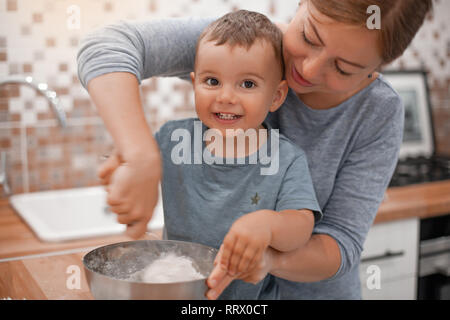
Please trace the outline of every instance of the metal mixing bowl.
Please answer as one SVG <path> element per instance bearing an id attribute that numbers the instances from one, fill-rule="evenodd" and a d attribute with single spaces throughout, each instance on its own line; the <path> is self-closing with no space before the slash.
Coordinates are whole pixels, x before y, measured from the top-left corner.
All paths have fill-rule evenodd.
<path id="1" fill-rule="evenodd" d="M 205 299 L 205 293 L 207 289 L 206 280 L 213 268 L 213 262 L 217 253 L 216 249 L 196 243 L 170 240 L 139 240 L 112 244 L 97 248 L 86 254 L 83 258 L 83 262 L 88 284 L 94 299 L 146 299 L 177 300 L 181 299 L 190 300 L 198 300 Z M 160 283 L 147 283 L 129 279 L 134 273 L 143 269 L 162 254 L 171 252 L 180 255 L 189 257 L 193 261 L 193 265 L 200 274 L 205 275 L 203 279 L 182 282 Z"/>

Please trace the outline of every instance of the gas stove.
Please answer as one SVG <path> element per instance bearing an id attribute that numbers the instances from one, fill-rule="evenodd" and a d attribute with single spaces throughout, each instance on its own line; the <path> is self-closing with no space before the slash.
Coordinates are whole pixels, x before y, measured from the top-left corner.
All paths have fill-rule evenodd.
<path id="1" fill-rule="evenodd" d="M 403 186 L 413 184 L 431 182 L 449 179 L 450 181 L 450 157 L 438 156 L 432 156 L 430 157 L 422 156 L 416 157 L 409 157 L 399 160 L 389 186 L 391 187 L 398 186 Z"/>
<path id="2" fill-rule="evenodd" d="M 435 134 L 433 125 L 430 98 L 426 72 L 418 70 L 411 71 L 389 72 L 383 72 L 383 76 L 392 86 L 397 92 L 401 98 L 404 105 L 405 115 L 403 141 L 400 150 L 398 163 L 390 183 L 389 187 L 429 182 L 450 179 L 450 157 L 442 156 L 437 156 L 435 152 Z"/>

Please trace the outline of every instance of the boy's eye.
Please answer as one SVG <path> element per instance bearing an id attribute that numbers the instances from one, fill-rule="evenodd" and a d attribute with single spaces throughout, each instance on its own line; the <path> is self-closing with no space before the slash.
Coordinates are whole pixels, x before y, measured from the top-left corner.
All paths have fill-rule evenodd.
<path id="1" fill-rule="evenodd" d="M 206 84 L 212 86 L 216 86 L 220 83 L 219 82 L 217 79 L 213 78 L 209 78 L 207 79 L 206 80 Z"/>
<path id="2" fill-rule="evenodd" d="M 244 88 L 249 89 L 253 88 L 255 85 L 255 83 L 253 81 L 249 80 L 245 80 L 242 84 L 241 86 Z"/>

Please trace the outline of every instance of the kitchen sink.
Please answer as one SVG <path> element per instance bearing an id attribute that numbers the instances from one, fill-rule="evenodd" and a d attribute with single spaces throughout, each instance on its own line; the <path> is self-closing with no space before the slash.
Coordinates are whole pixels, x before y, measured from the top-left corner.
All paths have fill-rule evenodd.
<path id="1" fill-rule="evenodd" d="M 54 242 L 101 236 L 118 234 L 125 231 L 126 226 L 117 222 L 117 215 L 109 211 L 106 201 L 107 194 L 103 186 L 97 186 L 95 187 L 90 187 L 48 191 L 29 193 L 14 195 L 10 197 L 10 202 L 16 211 L 31 228 L 42 241 Z M 164 222 L 161 198 L 160 198 L 156 207 L 152 218 L 148 225 L 148 229 L 159 229 L 163 227 Z"/>

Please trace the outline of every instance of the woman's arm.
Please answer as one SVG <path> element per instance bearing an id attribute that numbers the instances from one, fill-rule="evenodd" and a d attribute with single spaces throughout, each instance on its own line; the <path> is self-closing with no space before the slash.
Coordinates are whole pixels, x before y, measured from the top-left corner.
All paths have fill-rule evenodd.
<path id="1" fill-rule="evenodd" d="M 145 232 L 158 198 L 158 184 L 161 173 L 160 155 L 157 144 L 147 124 L 141 103 L 139 91 L 139 84 L 142 79 L 154 76 L 170 76 L 187 77 L 193 66 L 195 55 L 195 47 L 198 36 L 211 19 L 163 19 L 136 23 L 123 22 L 104 27 L 88 35 L 83 41 L 78 54 L 78 72 L 81 83 L 87 89 L 117 148 L 117 152 L 99 168 L 98 174 L 103 184 L 108 185 L 108 202 L 112 211 L 118 214 L 118 221 L 128 225 L 127 233 L 136 239 Z"/>
<path id="2" fill-rule="evenodd" d="M 107 201 L 112 211 L 118 214 L 118 221 L 128 225 L 126 234 L 137 239 L 144 233 L 158 199 L 158 185 L 161 173 L 160 156 L 157 144 L 146 122 L 141 104 L 137 79 L 133 74 L 119 72 L 102 75 L 90 81 L 88 87 L 89 93 L 100 115 L 104 121 L 107 129 L 111 134 L 115 143 L 117 153 L 99 169 L 99 176 L 108 187 L 108 196 Z M 142 190 L 146 190 L 145 194 Z"/>
<path id="3" fill-rule="evenodd" d="M 97 77 L 88 83 L 88 91 L 97 109 L 98 113 L 105 123 L 107 130 L 111 134 L 119 153 L 126 160 L 130 160 L 133 158 L 146 157 L 158 150 L 156 142 L 147 124 L 141 102 L 138 81 L 134 74 L 122 72 L 114 72 Z"/>
<path id="4" fill-rule="evenodd" d="M 207 281 L 209 289 L 205 295 L 209 299 L 213 300 L 217 298 L 233 280 L 238 279 L 255 284 L 262 280 L 269 273 L 282 278 L 293 281 L 310 282 L 323 280 L 333 276 L 338 271 L 340 264 L 340 251 L 337 243 L 331 236 L 319 234 L 314 234 L 306 244 L 302 247 L 290 252 L 281 252 L 269 247 L 265 252 L 254 269 L 247 273 L 236 276 L 231 276 L 226 269 L 222 268 L 218 265 L 223 249 L 221 246 L 215 263 L 215 267 L 211 273 Z"/>
<path id="5" fill-rule="evenodd" d="M 92 32 L 83 39 L 77 56 L 78 66 L 78 75 L 82 85 L 87 88 L 89 81 L 101 75 L 116 72 L 127 72 L 135 75 L 139 83 L 144 79 L 156 76 L 166 77 L 173 76 L 189 80 L 189 74 L 193 69 L 195 57 L 195 49 L 198 36 L 207 25 L 212 22 L 214 18 L 168 18 L 166 19 L 152 19 L 136 22 L 121 22 L 103 27 Z"/>
<path id="6" fill-rule="evenodd" d="M 336 240 L 329 236 L 324 234 L 313 234 L 308 242 L 302 247 L 290 252 L 283 252 L 272 250 L 271 255 L 271 260 L 272 264 L 270 273 L 278 277 L 292 281 L 303 282 L 311 282 L 320 281 L 331 277 L 337 273 L 341 263 L 340 249 Z"/>

